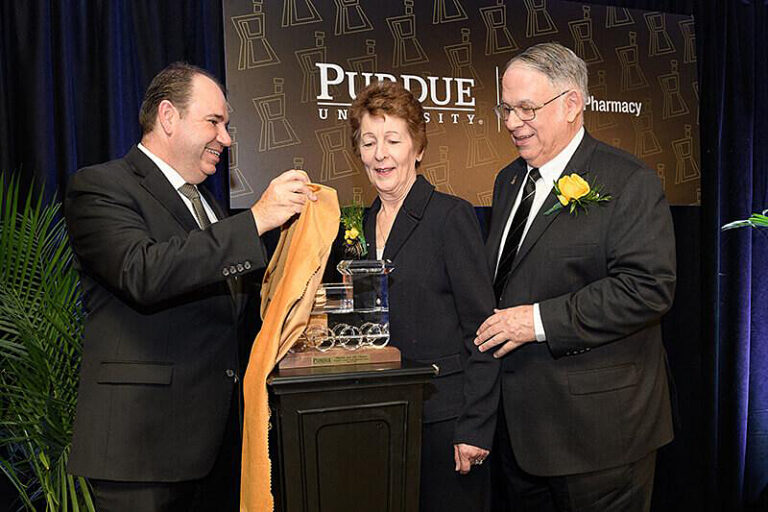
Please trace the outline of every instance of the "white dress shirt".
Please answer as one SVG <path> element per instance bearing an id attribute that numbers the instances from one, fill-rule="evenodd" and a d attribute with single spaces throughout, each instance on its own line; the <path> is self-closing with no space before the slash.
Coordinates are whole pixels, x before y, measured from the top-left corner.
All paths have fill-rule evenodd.
<path id="1" fill-rule="evenodd" d="M 555 181 L 559 178 L 581 142 L 585 132 L 583 126 L 563 150 L 552 159 L 538 168 L 542 178 L 537 180 L 533 203 L 518 246 L 519 250 L 532 223 L 552 189 Z M 521 202 L 524 186 L 521 186 L 514 203 L 501 238 L 496 265 L 497 271 L 503 248 L 515 214 Z M 533 305 L 536 341 L 541 342 L 546 341 L 546 336 L 540 314 L 539 303 Z M 528 165 L 527 170 L 529 174 L 532 166 Z"/>
<path id="2" fill-rule="evenodd" d="M 166 178 L 182 200 L 192 215 L 196 222 L 200 225 L 191 202 L 188 198 L 179 192 L 179 188 L 186 183 L 179 173 L 168 164 L 153 153 L 140 143 L 136 147 L 154 162 Z M 211 223 L 212 224 L 218 220 L 215 214 L 203 195 L 204 194 L 200 194 L 201 201 Z"/>

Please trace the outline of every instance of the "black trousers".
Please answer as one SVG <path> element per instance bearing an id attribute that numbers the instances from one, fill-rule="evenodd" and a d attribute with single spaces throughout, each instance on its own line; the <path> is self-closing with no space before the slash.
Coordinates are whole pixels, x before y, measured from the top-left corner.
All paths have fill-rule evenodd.
<path id="1" fill-rule="evenodd" d="M 211 472 L 206 477 L 197 480 L 177 482 L 125 482 L 93 479 L 89 480 L 93 488 L 96 512 L 239 512 L 240 472 L 242 442 L 238 409 L 239 403 L 239 387 L 235 387 L 220 450 Z"/>
<path id="2" fill-rule="evenodd" d="M 493 512 L 648 512 L 650 508 L 655 468 L 656 450 L 641 459 L 626 465 L 588 473 L 551 477 L 531 475 L 520 468 L 512 451 L 503 410 L 500 410 L 491 461 L 494 475 Z"/>
<path id="3" fill-rule="evenodd" d="M 487 462 L 483 465 L 473 466 L 468 475 L 462 475 L 455 471 L 453 440 L 456 419 L 423 424 L 422 438 L 420 493 L 420 512 L 487 512 L 490 504 L 490 467 Z"/>

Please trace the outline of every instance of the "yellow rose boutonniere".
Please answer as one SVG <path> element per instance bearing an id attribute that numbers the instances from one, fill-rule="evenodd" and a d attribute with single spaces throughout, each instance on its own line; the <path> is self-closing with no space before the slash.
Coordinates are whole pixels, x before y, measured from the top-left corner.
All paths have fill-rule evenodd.
<path id="1" fill-rule="evenodd" d="M 586 180 L 576 173 L 572 173 L 569 175 L 564 175 L 554 183 L 553 190 L 559 201 L 544 214 L 549 215 L 567 207 L 571 214 L 577 215 L 579 208 L 587 212 L 587 208 L 591 205 L 609 201 L 612 199 L 611 195 L 602 191 L 602 186 L 593 184 L 591 186 Z"/>
<path id="2" fill-rule="evenodd" d="M 367 246 L 362 227 L 363 215 L 364 210 L 361 204 L 355 204 L 341 208 L 341 221 L 344 228 L 344 249 L 345 257 L 353 259 L 359 259 L 367 254 Z"/>

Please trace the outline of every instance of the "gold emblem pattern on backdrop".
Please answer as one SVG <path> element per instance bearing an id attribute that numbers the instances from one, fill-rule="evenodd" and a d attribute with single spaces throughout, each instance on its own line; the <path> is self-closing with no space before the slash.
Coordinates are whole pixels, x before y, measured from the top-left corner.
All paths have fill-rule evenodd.
<path id="1" fill-rule="evenodd" d="M 489 206 L 495 174 L 518 156 L 506 131 L 491 110 L 500 100 L 499 76 L 507 60 L 535 42 L 557 41 L 570 47 L 588 63 L 589 93 L 585 108 L 585 127 L 595 137 L 635 154 L 659 175 L 671 204 L 698 204 L 700 196 L 699 83 L 696 74 L 695 29 L 693 17 L 559 0 L 423 0 L 394 0 L 385 2 L 294 0 L 224 0 L 227 73 L 233 143 L 229 151 L 231 204 L 236 208 L 249 206 L 277 174 L 290 167 L 303 167 L 315 181 L 336 187 L 343 205 L 357 198 L 368 204 L 375 194 L 351 145 L 347 111 L 356 92 L 374 79 L 400 80 L 424 103 L 429 143 L 420 171 L 441 190 L 456 194 L 480 206 Z"/>
<path id="2" fill-rule="evenodd" d="M 438 24 L 466 20 L 468 17 L 459 0 L 434 0 L 432 24 Z"/>
<path id="3" fill-rule="evenodd" d="M 666 30 L 665 18 L 663 13 L 654 12 L 652 13 L 646 13 L 644 17 L 649 30 L 650 42 L 648 48 L 648 56 L 653 57 L 675 53 L 676 49 Z"/>
<path id="4" fill-rule="evenodd" d="M 392 67 L 397 68 L 411 65 L 428 63 L 429 60 L 425 51 L 416 36 L 416 17 L 413 11 L 413 0 L 403 0 L 404 8 L 404 14 L 400 16 L 390 17 L 386 19 L 388 25 L 394 40 L 393 42 L 394 46 L 392 58 Z"/>
<path id="5" fill-rule="evenodd" d="M 314 4 L 311 0 L 283 0 L 283 6 L 281 24 L 282 28 L 293 27 L 308 24 L 322 22 L 323 20 Z"/>
<path id="6" fill-rule="evenodd" d="M 523 0 L 527 11 L 526 36 L 528 39 L 559 33 L 554 21 L 547 9 L 547 0 Z"/>
<path id="7" fill-rule="evenodd" d="M 320 86 L 320 72 L 315 63 L 327 61 L 327 49 L 325 45 L 325 32 L 321 31 L 314 31 L 315 38 L 313 47 L 298 50 L 294 52 L 302 74 L 302 80 L 301 103 L 308 103 L 316 98 L 319 92 Z"/>
<path id="8" fill-rule="evenodd" d="M 359 0 L 334 0 L 336 5 L 335 26 L 334 33 L 336 36 L 361 32 L 369 31 L 373 29 L 372 23 L 361 6 Z"/>
<path id="9" fill-rule="evenodd" d="M 608 28 L 623 27 L 621 26 L 631 25 L 635 23 L 634 19 L 628 8 L 612 7 L 606 7 L 606 20 L 605 27 Z"/>
<path id="10" fill-rule="evenodd" d="M 276 76 L 273 80 L 273 93 L 262 97 L 253 98 L 253 103 L 261 122 L 261 128 L 259 132 L 259 151 L 262 152 L 302 143 L 286 116 L 286 98 L 283 89 L 285 79 Z"/>
<path id="11" fill-rule="evenodd" d="M 449 146 L 439 146 L 439 160 L 423 168 L 422 171 L 426 178 L 435 186 L 438 191 L 449 194 L 456 195 L 456 192 L 450 184 L 450 161 L 448 157 Z"/>
<path id="12" fill-rule="evenodd" d="M 603 63 L 603 58 L 593 38 L 592 21 L 590 16 L 591 6 L 583 6 L 584 17 L 580 20 L 576 20 L 569 22 L 570 31 L 573 38 L 573 49 L 575 53 L 589 65 Z"/>
<path id="13" fill-rule="evenodd" d="M 266 37 L 265 24 L 265 16 L 262 10 L 262 0 L 252 0 L 252 13 L 230 18 L 240 41 L 238 55 L 238 71 L 281 63 L 276 53 Z"/>
<path id="14" fill-rule="evenodd" d="M 496 6 L 482 7 L 478 9 L 486 29 L 485 48 L 485 55 L 494 55 L 517 51 L 519 47 L 507 26 L 507 12 L 505 6 L 504 0 L 497 0 Z"/>

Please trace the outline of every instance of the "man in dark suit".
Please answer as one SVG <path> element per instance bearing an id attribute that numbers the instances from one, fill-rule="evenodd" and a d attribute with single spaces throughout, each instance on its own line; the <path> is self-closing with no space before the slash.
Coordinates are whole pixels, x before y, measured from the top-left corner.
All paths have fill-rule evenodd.
<path id="1" fill-rule="evenodd" d="M 275 179 L 251 209 L 229 217 L 199 184 L 215 172 L 222 152 L 232 143 L 226 128 L 229 114 L 222 86 L 210 74 L 191 65 L 176 63 L 157 74 L 148 88 L 141 109 L 142 140 L 124 158 L 80 170 L 70 179 L 65 202 L 65 217 L 78 263 L 87 308 L 81 376 L 69 471 L 89 478 L 94 488 L 96 508 L 101 511 L 238 510 L 240 451 L 239 409 L 241 365 L 238 357 L 242 320 L 257 311 L 245 311 L 248 274 L 266 265 L 266 254 L 259 235 L 288 221 L 313 195 L 306 186 L 308 178 L 302 171 L 289 171 Z"/>
<path id="2" fill-rule="evenodd" d="M 635 157 L 593 139 L 583 128 L 584 99 L 587 95 L 587 66 L 572 51 L 554 42 L 533 46 L 507 63 L 502 80 L 502 103 L 496 108 L 521 156 L 497 174 L 487 249 L 495 280 L 498 310 L 481 325 L 475 342 L 482 351 L 491 350 L 502 360 L 502 408 L 494 451 L 502 468 L 509 505 L 515 510 L 610 511 L 649 511 L 657 449 L 673 438 L 665 352 L 661 341 L 660 318 L 671 306 L 675 283 L 675 250 L 671 217 L 658 177 Z M 572 213 L 569 206 L 547 214 L 558 202 L 552 182 L 575 172 L 609 201 L 587 203 Z M 562 196 L 577 195 L 585 191 L 562 184 Z"/>

